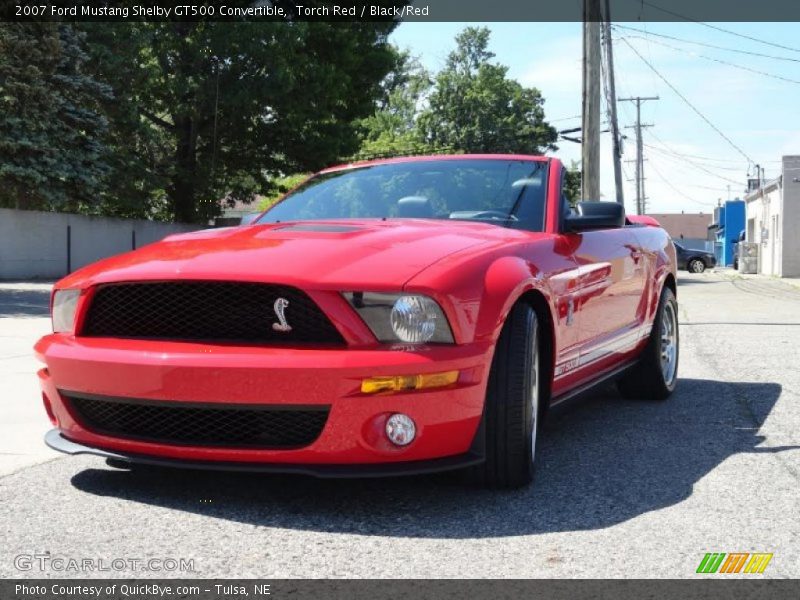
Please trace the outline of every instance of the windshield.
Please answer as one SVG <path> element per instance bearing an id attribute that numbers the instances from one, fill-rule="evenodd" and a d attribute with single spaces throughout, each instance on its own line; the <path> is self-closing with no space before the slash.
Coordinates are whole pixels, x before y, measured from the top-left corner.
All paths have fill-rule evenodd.
<path id="1" fill-rule="evenodd" d="M 347 169 L 318 175 L 303 184 L 266 212 L 257 222 L 266 223 L 327 219 L 374 218 L 417 218 L 477 221 L 521 229 L 539 231 L 543 230 L 547 161 L 465 159 L 461 160 L 432 160 L 381 164 Z"/>

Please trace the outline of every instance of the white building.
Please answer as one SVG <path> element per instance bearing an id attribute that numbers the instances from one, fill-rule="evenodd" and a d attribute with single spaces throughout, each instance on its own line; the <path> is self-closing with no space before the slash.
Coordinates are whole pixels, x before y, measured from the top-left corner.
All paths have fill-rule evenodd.
<path id="1" fill-rule="evenodd" d="M 783 156 L 781 175 L 746 195 L 746 241 L 759 244 L 758 273 L 783 277 L 800 277 L 800 156 Z"/>

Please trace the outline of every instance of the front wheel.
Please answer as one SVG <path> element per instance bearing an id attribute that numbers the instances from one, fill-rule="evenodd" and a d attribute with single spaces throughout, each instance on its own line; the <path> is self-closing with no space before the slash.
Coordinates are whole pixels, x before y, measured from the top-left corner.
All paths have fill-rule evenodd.
<path id="1" fill-rule="evenodd" d="M 699 259 L 694 259 L 689 262 L 688 266 L 688 270 L 693 273 L 702 273 L 705 269 L 705 265 L 703 261 Z"/>
<path id="2" fill-rule="evenodd" d="M 642 353 L 638 364 L 623 375 L 616 384 L 621 394 L 627 398 L 664 400 L 675 390 L 679 353 L 678 311 L 676 297 L 670 288 L 663 287 L 656 315 L 648 342 Z"/>
<path id="3" fill-rule="evenodd" d="M 499 336 L 490 372 L 483 418 L 484 420 L 486 460 L 473 471 L 473 478 L 487 487 L 500 488 L 513 488 L 528 484 L 533 480 L 542 396 L 543 384 L 540 365 L 540 337 L 537 315 L 531 306 L 521 303 L 513 308 Z"/>

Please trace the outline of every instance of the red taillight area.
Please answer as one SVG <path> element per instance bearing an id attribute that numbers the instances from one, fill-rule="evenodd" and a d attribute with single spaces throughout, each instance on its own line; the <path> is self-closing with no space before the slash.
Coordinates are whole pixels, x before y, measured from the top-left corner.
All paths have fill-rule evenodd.
<path id="1" fill-rule="evenodd" d="M 51 423 L 54 427 L 58 427 L 59 423 L 54 413 L 50 400 L 45 392 L 42 392 L 42 398 L 44 406 L 45 411 Z"/>

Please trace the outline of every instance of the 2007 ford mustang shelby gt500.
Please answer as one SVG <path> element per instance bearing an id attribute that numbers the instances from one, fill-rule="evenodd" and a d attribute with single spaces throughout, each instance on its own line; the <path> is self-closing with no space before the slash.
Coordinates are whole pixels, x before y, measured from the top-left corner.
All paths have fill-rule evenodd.
<path id="1" fill-rule="evenodd" d="M 461 155 L 387 159 L 320 171 L 291 192 L 249 226 L 186 233 L 86 267 L 57 282 L 52 299 L 53 332 L 36 343 L 36 356 L 47 365 L 39 373 L 46 411 L 55 428 L 46 437 L 47 444 L 63 452 L 103 455 L 113 464 L 144 463 L 178 466 L 308 473 L 322 476 L 403 474 L 469 467 L 479 482 L 496 487 L 524 485 L 533 477 L 538 431 L 546 410 L 601 381 L 616 377 L 622 395 L 646 399 L 665 399 L 675 387 L 678 356 L 675 249 L 669 237 L 653 220 L 626 218 L 620 204 L 586 201 L 571 209 L 564 192 L 565 168 L 556 158 L 515 155 Z"/>

